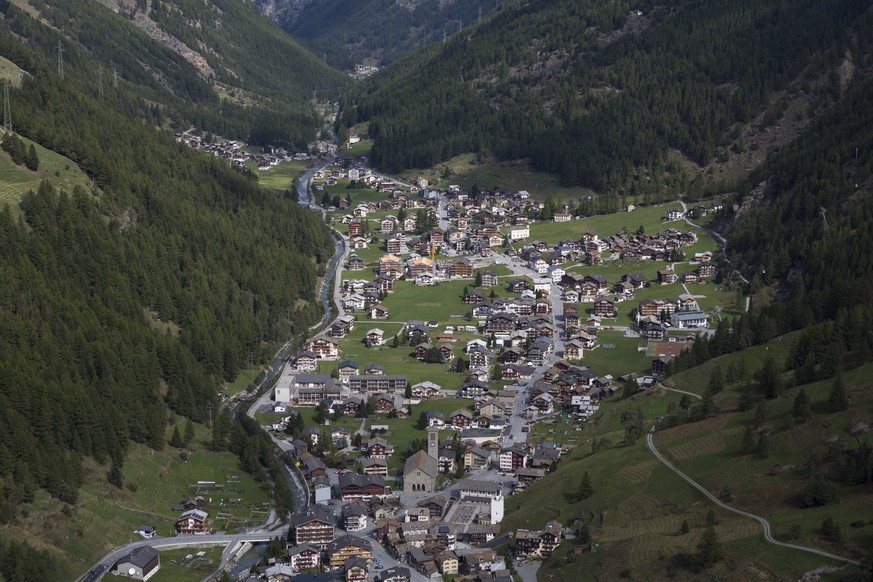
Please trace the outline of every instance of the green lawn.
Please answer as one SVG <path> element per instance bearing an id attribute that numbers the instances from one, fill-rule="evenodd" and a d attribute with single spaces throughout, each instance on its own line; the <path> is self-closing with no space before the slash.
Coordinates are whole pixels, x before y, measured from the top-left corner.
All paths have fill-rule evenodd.
<path id="1" fill-rule="evenodd" d="M 299 177 L 305 170 L 313 165 L 313 160 L 307 160 L 301 161 L 293 160 L 288 160 L 280 163 L 266 170 L 259 170 L 252 161 L 247 165 L 258 177 L 261 187 L 283 191 L 290 188 L 295 178 Z"/>
<path id="2" fill-rule="evenodd" d="M 683 230 L 694 230 L 683 221 L 664 223 L 662 219 L 671 208 L 678 207 L 678 203 L 636 208 L 633 212 L 620 212 L 612 214 L 595 216 L 563 223 L 547 222 L 535 222 L 530 225 L 531 240 L 539 240 L 553 244 L 565 239 L 579 240 L 585 232 L 593 232 L 603 238 L 613 235 L 624 229 L 631 233 L 636 232 L 639 226 L 643 226 L 645 233 L 654 234 L 673 227 Z"/>
<path id="3" fill-rule="evenodd" d="M 160 551 L 161 570 L 150 579 L 157 582 L 198 582 L 211 574 L 220 563 L 224 545 L 210 548 L 195 548 Z"/>
<path id="4" fill-rule="evenodd" d="M 651 358 L 647 356 L 645 351 L 637 351 L 641 341 L 639 338 L 623 338 L 623 332 L 615 332 L 603 331 L 598 334 L 598 342 L 601 346 L 591 350 L 585 350 L 583 356 L 583 364 L 590 367 L 592 371 L 600 375 L 611 374 L 615 377 L 632 372 L 649 373 L 651 369 Z M 602 344 L 614 345 L 614 348 L 604 348 Z"/>
<path id="5" fill-rule="evenodd" d="M 109 550 L 129 542 L 135 537 L 132 532 L 139 524 L 146 523 L 156 526 L 159 535 L 169 536 L 174 534 L 174 523 L 179 514 L 172 511 L 171 505 L 196 494 L 197 490 L 188 486 L 201 481 L 214 481 L 225 488 L 201 492 L 209 501 L 206 508 L 216 529 L 239 529 L 248 519 L 251 524 L 262 523 L 267 515 L 260 513 L 270 503 L 266 492 L 248 475 L 239 469 L 237 457 L 230 453 L 217 453 L 204 449 L 200 442 L 209 439 L 206 428 L 197 424 L 197 440 L 187 461 L 180 456 L 181 451 L 168 446 L 160 453 L 141 445 L 132 446 L 124 466 L 125 489 L 119 490 L 105 481 L 108 468 L 86 459 L 86 482 L 80 492 L 79 502 L 65 515 L 61 502 L 40 491 L 34 502 L 23 507 L 28 514 L 12 525 L 5 525 L 2 534 L 26 540 L 38 547 L 49 548 L 64 566 L 67 579 L 73 579 L 84 572 Z M 219 512 L 228 516 L 219 517 Z"/>
<path id="6" fill-rule="evenodd" d="M 28 146 L 34 143 L 40 162 L 37 172 L 32 172 L 23 166 L 18 166 L 13 163 L 6 152 L 0 151 L 0 205 L 9 204 L 16 207 L 24 193 L 30 190 L 36 190 L 42 180 L 46 180 L 56 188 L 71 192 L 76 185 L 81 186 L 90 192 L 93 186 L 92 181 L 71 160 L 22 137 L 23 142 Z"/>
<path id="7" fill-rule="evenodd" d="M 256 378 L 259 373 L 263 370 L 262 366 L 256 367 L 241 371 L 234 381 L 226 386 L 223 393 L 229 396 L 232 396 L 247 389 L 247 388 Z"/>

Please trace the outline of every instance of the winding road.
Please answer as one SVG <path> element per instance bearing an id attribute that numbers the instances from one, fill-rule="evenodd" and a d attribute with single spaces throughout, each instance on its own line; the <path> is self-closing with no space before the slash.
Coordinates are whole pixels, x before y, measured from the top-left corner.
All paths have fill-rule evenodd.
<path id="1" fill-rule="evenodd" d="M 787 548 L 814 554 L 830 559 L 859 566 L 859 562 L 814 548 L 781 542 L 772 537 L 770 522 L 762 517 L 736 508 L 724 503 L 702 486 L 693 480 L 664 457 L 656 448 L 653 441 L 653 436 L 655 432 L 654 426 L 647 435 L 646 443 L 649 449 L 655 456 L 659 460 L 672 471 L 703 494 L 714 503 L 720 507 L 731 512 L 753 519 L 762 525 L 765 539 L 769 543 Z"/>

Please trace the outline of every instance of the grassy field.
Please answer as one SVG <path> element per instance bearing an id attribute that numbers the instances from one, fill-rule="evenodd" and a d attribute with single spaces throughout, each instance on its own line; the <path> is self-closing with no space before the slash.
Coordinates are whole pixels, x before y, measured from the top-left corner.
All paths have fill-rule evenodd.
<path id="1" fill-rule="evenodd" d="M 651 358 L 647 356 L 645 351 L 639 351 L 637 347 L 641 340 L 637 338 L 625 338 L 622 332 L 613 332 L 603 331 L 597 334 L 600 346 L 592 350 L 585 350 L 583 356 L 583 363 L 588 366 L 596 373 L 600 375 L 611 374 L 617 376 L 632 372 L 638 372 L 649 373 L 651 369 Z M 616 346 L 613 348 L 604 348 L 604 344 Z"/>
<path id="2" fill-rule="evenodd" d="M 596 579 L 700 579 L 700 575 L 667 569 L 669 558 L 680 552 L 693 553 L 705 526 L 705 516 L 714 506 L 650 455 L 643 442 L 624 446 L 622 412 L 639 405 L 648 421 L 666 414 L 668 405 L 677 403 L 680 395 L 655 389 L 629 399 L 604 402 L 599 414 L 578 432 L 579 447 L 562 460 L 556 473 L 507 501 L 507 518 L 502 525 L 507 531 L 522 527 L 539 527 L 552 518 L 565 523 L 579 515 L 592 527 L 597 551 L 575 552 L 573 542 L 568 542 L 540 569 L 538 580 L 566 581 Z M 821 447 L 825 437 L 831 433 L 853 443 L 846 430 L 852 420 L 873 416 L 873 394 L 870 389 L 873 363 L 844 374 L 852 402 L 849 410 L 834 415 L 826 412 L 825 404 L 831 380 L 805 385 L 816 418 L 799 428 L 789 416 L 797 387 L 770 403 L 767 424 L 772 430 L 770 459 L 739 454 L 742 431 L 754 416 L 754 411 L 729 411 L 704 421 L 684 425 L 656 433 L 656 444 L 684 471 L 717 495 L 729 495 L 733 505 L 769 517 L 775 536 L 784 538 L 793 524 L 800 525 L 802 533 L 799 542 L 845 555 L 848 549 L 862 550 L 873 546 L 873 490 L 868 486 L 848 488 L 840 485 L 838 502 L 821 508 L 802 509 L 798 500 L 809 476 L 804 462 L 811 448 Z M 812 555 L 764 544 L 761 529 L 754 521 L 716 509 L 719 525 L 715 528 L 726 550 L 727 560 L 707 572 L 707 579 L 774 580 L 796 579 L 805 572 L 830 562 Z M 846 544 L 838 547 L 820 536 L 819 527 L 826 516 L 832 516 L 841 527 Z M 589 499 L 578 503 L 567 497 L 573 493 L 583 472 L 589 472 L 596 493 Z M 607 449 L 591 455 L 591 438 L 608 439 Z M 552 430 L 548 440 L 564 438 L 562 424 L 536 426 Z M 767 352 L 776 353 L 791 338 L 770 342 Z M 683 520 L 689 523 L 690 533 L 682 535 L 678 532 Z M 849 527 L 850 522 L 864 522 L 864 527 Z"/>
<path id="3" fill-rule="evenodd" d="M 10 85 L 16 88 L 20 88 L 22 83 L 23 75 L 26 72 L 11 61 L 4 57 L 0 56 L 0 79 L 9 79 Z"/>
<path id="4" fill-rule="evenodd" d="M 476 162 L 476 154 L 462 154 L 428 171 L 417 170 L 403 174 L 403 178 L 409 182 L 419 176 L 427 177 L 432 187 L 443 188 L 453 183 L 467 188 L 475 184 L 482 188 L 495 188 L 511 192 L 526 190 L 536 197 L 552 196 L 556 201 L 577 201 L 584 195 L 588 195 L 592 192 L 585 188 L 561 186 L 555 175 L 531 170 L 521 163 L 501 162 L 490 158 L 481 163 Z"/>
<path id="5" fill-rule="evenodd" d="M 238 468 L 238 459 L 233 454 L 208 451 L 197 442 L 192 446 L 190 458 L 185 461 L 178 450 L 168 446 L 159 453 L 139 444 L 132 447 L 124 467 L 125 489 L 119 490 L 106 482 L 107 467 L 86 460 L 86 482 L 80 493 L 79 502 L 65 513 L 61 502 L 41 492 L 32 504 L 25 506 L 27 515 L 12 525 L 1 526 L 0 535 L 26 540 L 36 547 L 48 549 L 66 569 L 64 579 L 74 579 L 111 549 L 130 542 L 135 537 L 132 532 L 139 524 L 147 523 L 155 526 L 159 535 L 172 536 L 177 515 L 170 506 L 198 493 L 195 486 L 198 481 L 214 481 L 225 489 L 200 492 L 209 500 L 206 508 L 217 530 L 236 529 L 248 521 L 253 524 L 263 522 L 269 499 L 265 491 L 248 475 Z M 197 425 L 197 441 L 208 439 L 206 428 Z"/>
<path id="6" fill-rule="evenodd" d="M 579 240 L 583 234 L 590 231 L 604 238 L 616 234 L 625 229 L 630 233 L 636 232 L 639 226 L 643 226 L 645 233 L 652 234 L 674 227 L 680 230 L 696 230 L 683 221 L 663 222 L 663 218 L 671 208 L 678 207 L 677 203 L 636 208 L 633 212 L 620 212 L 612 214 L 595 216 L 563 223 L 547 222 L 535 222 L 530 225 L 530 234 L 531 240 L 539 240 L 553 244 L 565 239 Z"/>
<path id="7" fill-rule="evenodd" d="M 78 165 L 67 158 L 34 143 L 40 162 L 39 168 L 36 172 L 32 172 L 24 167 L 15 165 L 6 152 L 0 151 L 0 205 L 9 204 L 15 208 L 25 192 L 32 190 L 36 190 L 42 180 L 46 180 L 57 188 L 71 192 L 76 185 L 81 186 L 90 192 L 94 183 L 79 169 Z M 22 137 L 23 142 L 28 146 L 34 142 Z"/>
<path id="8" fill-rule="evenodd" d="M 161 570 L 150 579 L 157 582 L 198 582 L 211 574 L 221 562 L 221 557 L 224 547 L 198 548 L 160 551 Z"/>
<path id="9" fill-rule="evenodd" d="M 259 373 L 263 370 L 263 366 L 256 367 L 241 371 L 233 382 L 225 386 L 223 393 L 229 396 L 235 395 L 247 389 L 247 388 L 256 378 Z"/>
<path id="10" fill-rule="evenodd" d="M 299 161 L 295 160 L 288 160 L 280 163 L 266 170 L 262 170 L 258 169 L 254 162 L 250 162 L 246 165 L 258 176 L 259 183 L 262 187 L 282 191 L 290 189 L 295 178 L 299 177 L 305 170 L 313 165 L 313 160 L 307 160 Z"/>

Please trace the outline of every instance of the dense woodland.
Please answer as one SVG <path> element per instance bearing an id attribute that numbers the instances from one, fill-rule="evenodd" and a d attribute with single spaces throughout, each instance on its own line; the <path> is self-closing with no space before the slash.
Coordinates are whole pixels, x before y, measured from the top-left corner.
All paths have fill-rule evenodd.
<path id="1" fill-rule="evenodd" d="M 452 2 L 442 2 L 438 0 L 411 0 L 403 3 L 393 0 L 320 0 L 307 2 L 297 11 L 291 10 L 291 2 L 279 0 L 280 8 L 276 21 L 287 31 L 307 44 L 316 54 L 321 55 L 333 66 L 343 70 L 352 70 L 355 65 L 365 61 L 380 65 L 390 63 L 419 45 L 441 41 L 444 37 L 454 34 L 476 22 L 480 16 L 485 17 L 498 6 L 499 0 L 456 0 Z"/>
<path id="2" fill-rule="evenodd" d="M 640 167 L 663 163 L 667 149 L 675 148 L 702 165 L 735 137 L 734 130 L 763 111 L 771 92 L 783 88 L 802 73 L 809 81 L 824 73 L 847 54 L 868 55 L 873 26 L 869 0 L 839 0 L 832 2 L 765 0 L 675 2 L 657 7 L 651 3 L 625 2 L 605 3 L 560 0 L 552 2 L 506 3 L 482 24 L 444 44 L 402 59 L 361 86 L 345 103 L 339 129 L 367 120 L 374 145 L 370 160 L 388 171 L 430 166 L 464 152 L 494 153 L 508 159 L 529 157 L 532 167 L 557 173 L 567 185 L 585 185 L 603 191 L 619 187 Z M 630 15 L 639 8 L 643 16 Z"/>
<path id="3" fill-rule="evenodd" d="M 90 456 L 107 466 L 109 477 L 118 476 L 130 440 L 162 449 L 168 409 L 198 421 L 206 420 L 208 403 L 215 401 L 218 382 L 233 379 L 253 352 L 258 359 L 268 353 L 270 343 L 303 331 L 321 316 L 315 295 L 318 275 L 334 250 L 332 239 L 318 216 L 279 194 L 260 190 L 255 182 L 219 160 L 179 145 L 167 134 L 127 114 L 125 101 L 116 109 L 92 97 L 74 68 L 60 81 L 48 56 L 2 34 L 6 46 L 15 45 L 14 60 L 30 72 L 20 89 L 10 90 L 17 132 L 71 158 L 96 181 L 99 191 L 56 192 L 46 184 L 23 198 L 19 209 L 0 209 L 0 494 L 0 521 L 10 520 L 40 486 L 68 503 L 75 502 L 82 478 L 80 458 Z"/>
<path id="4" fill-rule="evenodd" d="M 4 0 L 0 0 L 0 10 L 6 15 L 0 24 L 0 52 L 27 71 L 32 58 L 56 58 L 58 42 L 62 43 L 65 75 L 82 82 L 82 91 L 96 97 L 103 88 L 104 101 L 131 116 L 143 117 L 158 125 L 182 131 L 191 127 L 235 139 L 245 139 L 255 144 L 287 144 L 303 150 L 323 123 L 313 110 L 311 101 L 314 95 L 333 100 L 350 79 L 322 63 L 259 14 L 253 6 L 237 2 L 216 3 L 190 2 L 157 2 L 149 13 L 169 32 L 194 47 L 211 47 L 203 53 L 212 70 L 200 71 L 181 56 L 151 39 L 124 17 L 91 0 L 48 2 L 34 0 L 33 4 L 49 27 Z M 203 23 L 196 30 L 186 24 L 195 21 Z M 217 88 L 231 95 L 222 99 Z M 262 59 L 263 54 L 272 54 L 272 59 Z"/>

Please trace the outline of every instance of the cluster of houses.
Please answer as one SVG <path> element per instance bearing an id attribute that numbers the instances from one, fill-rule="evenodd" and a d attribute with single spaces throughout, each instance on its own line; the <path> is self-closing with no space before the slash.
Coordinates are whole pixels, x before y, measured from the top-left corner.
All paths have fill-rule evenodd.
<path id="1" fill-rule="evenodd" d="M 291 153 L 280 147 L 264 147 L 261 153 L 252 153 L 243 148 L 246 144 L 236 141 L 211 142 L 203 139 L 199 136 L 176 132 L 174 136 L 175 140 L 188 146 L 211 154 L 226 160 L 233 166 L 242 167 L 249 161 L 253 161 L 260 170 L 267 170 L 285 161 L 296 160 L 305 160 L 313 158 L 307 153 Z"/>

